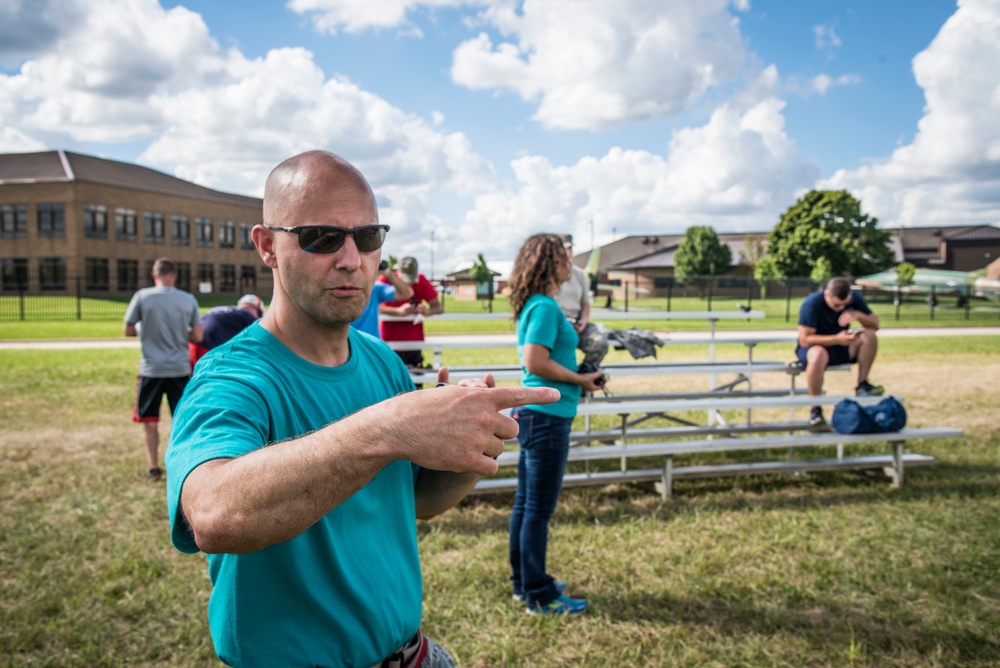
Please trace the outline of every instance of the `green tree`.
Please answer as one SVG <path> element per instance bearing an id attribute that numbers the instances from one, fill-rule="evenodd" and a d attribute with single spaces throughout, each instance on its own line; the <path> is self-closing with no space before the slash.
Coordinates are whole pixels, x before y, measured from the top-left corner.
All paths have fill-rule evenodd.
<path id="1" fill-rule="evenodd" d="M 492 273 L 487 264 L 482 253 L 477 255 L 477 261 L 472 266 L 469 271 L 469 276 L 471 280 L 477 283 L 492 281 Z"/>
<path id="2" fill-rule="evenodd" d="M 822 286 L 833 276 L 832 264 L 830 262 L 826 257 L 819 257 L 816 261 L 810 274 L 810 278 L 813 282 Z"/>
<path id="3" fill-rule="evenodd" d="M 846 191 L 813 190 L 803 196 L 781 216 L 779 222 L 769 235 L 768 252 L 776 261 L 782 274 L 786 276 L 810 276 L 820 258 L 826 258 L 830 265 L 830 275 L 863 275 L 878 272 L 891 266 L 894 257 L 889 245 L 889 233 L 877 228 L 878 220 L 861 212 L 861 202 Z"/>
<path id="4" fill-rule="evenodd" d="M 767 298 L 767 291 L 769 283 L 773 281 L 782 281 L 785 277 L 781 272 L 774 258 L 769 255 L 765 255 L 757 260 L 753 267 L 753 275 L 760 287 L 762 300 Z"/>
<path id="5" fill-rule="evenodd" d="M 912 263 L 906 262 L 901 262 L 896 268 L 896 273 L 897 285 L 901 287 L 905 287 L 912 284 L 915 276 L 916 268 Z"/>
<path id="6" fill-rule="evenodd" d="M 493 279 L 493 274 L 487 265 L 482 253 L 477 255 L 477 260 L 472 266 L 469 271 L 469 278 L 477 284 L 477 297 L 481 299 L 492 299 L 493 295 L 492 283 Z"/>
<path id="7" fill-rule="evenodd" d="M 706 226 L 693 226 L 688 228 L 674 256 L 674 268 L 676 277 L 681 281 L 688 282 L 695 277 L 704 276 L 717 276 L 727 273 L 731 267 L 732 255 L 729 247 L 721 243 L 713 228 Z"/>

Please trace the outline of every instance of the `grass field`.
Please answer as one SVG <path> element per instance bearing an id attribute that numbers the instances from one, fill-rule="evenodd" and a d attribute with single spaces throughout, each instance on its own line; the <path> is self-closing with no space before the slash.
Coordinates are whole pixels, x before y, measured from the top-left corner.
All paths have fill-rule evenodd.
<path id="1" fill-rule="evenodd" d="M 511 494 L 475 498 L 418 528 L 425 580 L 425 631 L 451 649 L 463 666 L 996 666 L 1000 660 L 1000 454 L 996 385 L 1000 372 L 1000 345 L 995 337 L 884 339 L 873 378 L 906 398 L 911 426 L 956 426 L 967 430 L 964 440 L 920 443 L 916 450 L 938 457 L 938 465 L 908 471 L 906 487 L 893 491 L 884 479 L 843 473 L 799 477 L 777 476 L 676 482 L 674 499 L 665 502 L 647 487 L 629 485 L 565 490 L 551 528 L 550 571 L 571 583 L 571 593 L 589 597 L 592 611 L 577 620 L 528 617 L 510 598 L 505 559 Z M 179 554 L 169 544 L 163 485 L 143 483 L 140 430 L 130 419 L 137 350 L 5 351 L 0 380 L 0 666 L 217 666 L 205 621 L 209 587 L 204 557 Z M 490 354 L 448 353 L 452 364 L 512 361 L 508 350 Z M 669 360 L 698 359 L 706 351 L 682 347 L 660 351 Z M 754 358 L 787 358 L 787 346 L 760 346 Z M 830 392 L 847 391 L 853 379 L 841 373 L 829 377 Z M 649 386 L 612 378 L 616 392 Z"/>

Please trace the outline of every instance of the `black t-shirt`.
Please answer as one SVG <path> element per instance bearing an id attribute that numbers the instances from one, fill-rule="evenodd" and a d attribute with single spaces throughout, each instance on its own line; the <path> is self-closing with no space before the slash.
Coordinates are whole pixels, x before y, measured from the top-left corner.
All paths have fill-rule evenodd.
<path id="1" fill-rule="evenodd" d="M 202 317 L 204 335 L 201 345 L 210 350 L 226 342 L 254 322 L 257 318 L 247 310 L 237 307 L 230 306 L 213 308 Z"/>

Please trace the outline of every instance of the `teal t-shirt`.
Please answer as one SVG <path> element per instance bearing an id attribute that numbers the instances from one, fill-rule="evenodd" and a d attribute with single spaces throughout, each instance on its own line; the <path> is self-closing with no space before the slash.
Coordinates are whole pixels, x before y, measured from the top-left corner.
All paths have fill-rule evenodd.
<path id="1" fill-rule="evenodd" d="M 529 387 L 548 387 L 560 390 L 561 397 L 558 402 L 542 405 L 527 405 L 529 409 L 563 418 L 575 418 L 581 392 L 580 385 L 552 381 L 530 373 L 523 366 L 523 349 L 525 344 L 536 344 L 549 349 L 551 360 L 575 372 L 578 368 L 576 353 L 579 337 L 554 299 L 548 295 L 535 294 L 528 299 L 517 320 L 518 354 L 522 362 L 522 385 Z"/>
<path id="2" fill-rule="evenodd" d="M 223 662 L 236 666 L 371 666 L 385 658 L 415 634 L 421 621 L 422 587 L 417 542 L 413 487 L 418 468 L 406 461 L 396 461 L 382 469 L 368 484 L 297 537 L 254 553 L 207 555 L 213 589 L 207 610 L 215 649 Z M 399 357 L 381 342 L 350 328 L 350 361 L 336 369 L 314 365 L 297 356 L 257 323 L 201 359 L 178 407 L 166 456 L 168 505 L 172 541 L 177 549 L 190 553 L 199 551 L 179 509 L 181 485 L 193 469 L 208 460 L 234 457 L 305 434 L 380 401 L 415 388 Z"/>

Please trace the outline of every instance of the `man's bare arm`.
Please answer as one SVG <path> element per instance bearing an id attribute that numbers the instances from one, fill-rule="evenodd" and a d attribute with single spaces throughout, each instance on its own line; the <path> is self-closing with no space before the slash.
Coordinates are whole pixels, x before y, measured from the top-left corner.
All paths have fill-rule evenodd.
<path id="1" fill-rule="evenodd" d="M 185 480 L 181 494 L 181 509 L 201 551 L 240 553 L 255 551 L 296 537 L 370 481 L 385 466 L 395 460 L 410 460 L 425 469 L 491 476 L 498 470 L 494 457 L 503 451 L 503 440 L 517 435 L 517 423 L 497 411 L 526 403 L 548 403 L 558 399 L 558 392 L 544 388 L 509 387 L 488 389 L 449 387 L 425 392 L 413 392 L 384 401 L 302 437 L 265 447 L 238 458 L 213 460 L 198 466 Z"/>
<path id="2" fill-rule="evenodd" d="M 816 334 L 815 328 L 799 325 L 798 328 L 798 342 L 801 347 L 818 346 L 829 346 L 838 345 L 847 346 L 854 340 L 852 335 L 846 330 L 843 330 L 837 334 L 827 335 Z"/>
<path id="3" fill-rule="evenodd" d="M 387 269 L 381 272 L 381 275 L 385 277 L 389 284 L 396 288 L 396 292 L 393 301 L 405 301 L 410 299 L 413 295 L 413 290 L 410 284 L 400 278 L 398 274 L 391 270 Z"/>

